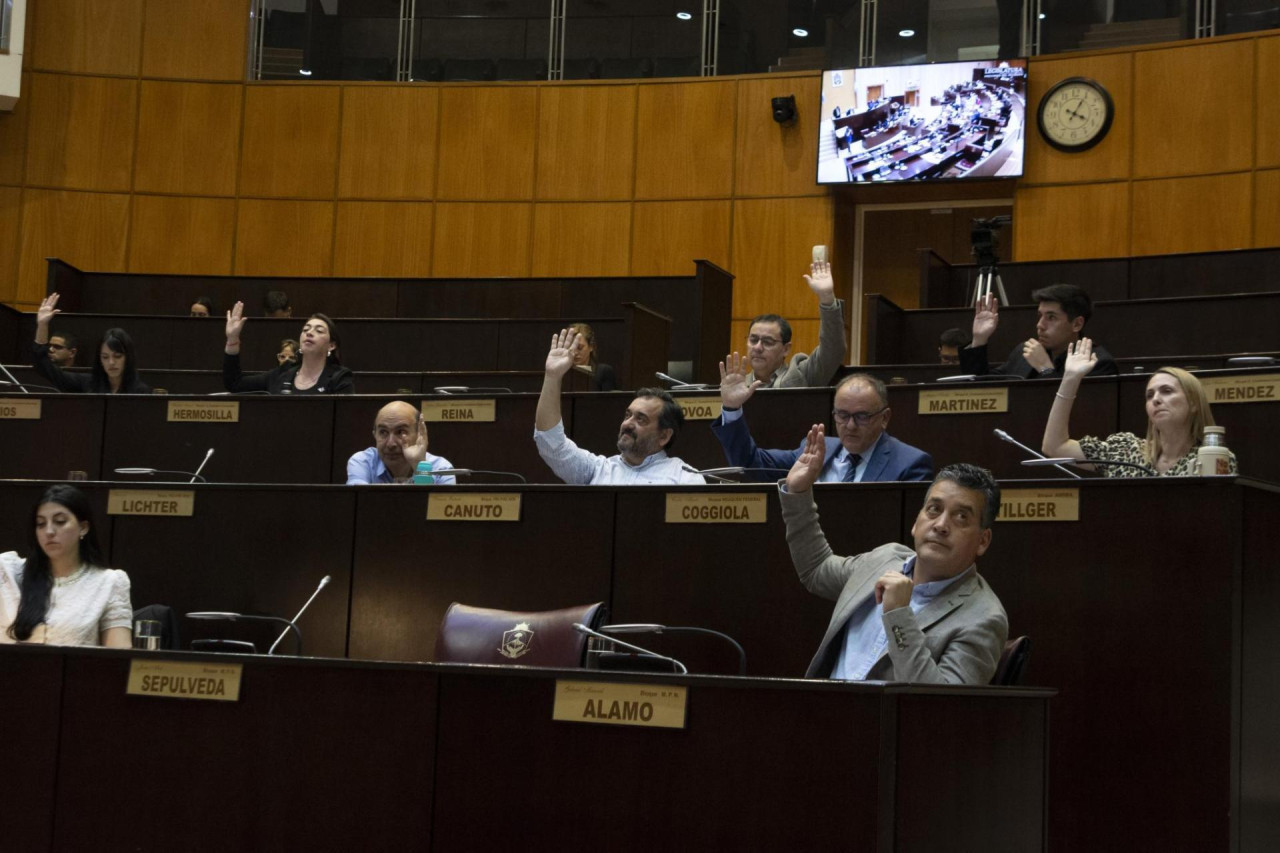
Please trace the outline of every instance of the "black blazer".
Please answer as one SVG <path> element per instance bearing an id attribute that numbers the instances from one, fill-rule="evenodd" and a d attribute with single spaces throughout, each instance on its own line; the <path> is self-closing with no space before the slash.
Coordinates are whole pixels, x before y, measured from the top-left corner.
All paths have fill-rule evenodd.
<path id="1" fill-rule="evenodd" d="M 65 372 L 49 359 L 49 348 L 47 344 L 33 343 L 31 362 L 37 372 L 59 390 L 65 393 L 112 393 L 109 381 L 92 371 L 86 374 Z M 144 394 L 152 394 L 152 389 L 138 378 L 135 372 L 131 382 L 122 385 L 119 393 Z"/>
<path id="2" fill-rule="evenodd" d="M 224 386 L 228 392 L 266 391 L 271 394 L 354 394 L 353 373 L 344 366 L 327 363 L 317 384 L 305 390 L 295 389 L 294 382 L 300 366 L 296 363 L 287 363 L 265 373 L 242 375 L 239 354 L 232 355 L 224 353 L 223 370 Z"/>
<path id="3" fill-rule="evenodd" d="M 961 348 L 959 352 L 961 373 L 979 375 L 995 374 L 1020 376 L 1025 379 L 1039 378 L 1040 374 L 1022 357 L 1023 343 L 1015 346 L 1002 366 L 991 369 L 988 360 L 988 349 L 986 345 Z M 1088 376 L 1116 375 L 1119 371 L 1117 364 L 1109 352 L 1095 343 L 1093 351 L 1097 356 L 1097 362 Z M 1053 377 L 1062 377 L 1066 356 L 1065 349 L 1054 361 Z"/>

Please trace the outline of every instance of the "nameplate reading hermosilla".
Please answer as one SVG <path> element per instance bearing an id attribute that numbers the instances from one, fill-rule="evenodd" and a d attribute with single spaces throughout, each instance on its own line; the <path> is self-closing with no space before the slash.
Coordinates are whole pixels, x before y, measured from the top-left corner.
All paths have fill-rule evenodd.
<path id="1" fill-rule="evenodd" d="M 167 407 L 167 421 L 172 422 L 201 423 L 239 423 L 240 401 L 169 401 Z"/>

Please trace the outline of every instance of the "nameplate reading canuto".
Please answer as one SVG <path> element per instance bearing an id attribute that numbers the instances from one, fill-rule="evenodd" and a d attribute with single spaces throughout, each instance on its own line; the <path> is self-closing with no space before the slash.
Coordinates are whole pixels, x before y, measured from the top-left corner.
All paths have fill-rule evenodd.
<path id="1" fill-rule="evenodd" d="M 428 497 L 427 520 L 512 522 L 519 521 L 521 509 L 521 495 L 517 493 L 455 493 L 433 492 Z"/>
<path id="2" fill-rule="evenodd" d="M 1046 522 L 1079 521 L 1079 492 L 1075 489 L 1003 489 L 1001 495 L 1001 507 L 997 521 L 1029 521 Z"/>
<path id="3" fill-rule="evenodd" d="M 767 502 L 766 495 L 761 493 L 746 494 L 671 493 L 666 494 L 665 523 L 729 523 L 762 524 L 766 522 Z"/>
<path id="4" fill-rule="evenodd" d="M 120 489 L 110 489 L 108 497 L 107 511 L 109 515 L 131 515 L 191 517 L 194 513 L 194 491 L 171 491 Z"/>
<path id="5" fill-rule="evenodd" d="M 681 729 L 685 727 L 687 687 L 677 685 L 673 686 L 561 680 L 557 679 L 552 720 L 617 725 Z"/>
<path id="6" fill-rule="evenodd" d="M 455 399 L 451 400 L 442 400 L 422 401 L 421 410 L 424 420 L 428 422 L 494 422 L 496 418 L 496 404 L 494 399 Z"/>
<path id="7" fill-rule="evenodd" d="M 0 419 L 33 419 L 37 420 L 41 419 L 42 400 L 38 399 L 0 398 Z"/>
<path id="8" fill-rule="evenodd" d="M 167 409 L 167 421 L 172 422 L 239 423 L 240 401 L 169 401 Z"/>
<path id="9" fill-rule="evenodd" d="M 942 390 L 923 390 L 919 392 L 918 414 L 965 414 L 1000 413 L 1008 411 L 1008 389 L 1003 387 L 982 387 Z"/>
<path id="10" fill-rule="evenodd" d="M 242 673 L 242 663 L 193 663 L 133 658 L 131 664 L 126 691 L 127 695 L 238 702 Z"/>
<path id="11" fill-rule="evenodd" d="M 722 404 L 719 396 L 700 396 L 698 397 L 681 397 L 675 399 L 683 411 L 684 417 L 689 420 L 713 420 L 719 417 L 722 411 Z"/>
<path id="12" fill-rule="evenodd" d="M 1263 374 L 1258 375 L 1204 378 L 1201 383 L 1209 397 L 1210 404 L 1230 403 L 1275 402 L 1280 401 L 1280 374 Z"/>

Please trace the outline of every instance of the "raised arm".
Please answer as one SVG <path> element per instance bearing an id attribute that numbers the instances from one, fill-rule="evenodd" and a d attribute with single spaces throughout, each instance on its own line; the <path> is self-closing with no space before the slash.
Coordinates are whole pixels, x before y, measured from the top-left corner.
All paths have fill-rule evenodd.
<path id="1" fill-rule="evenodd" d="M 243 327 L 247 319 L 243 315 L 244 305 L 242 301 L 237 301 L 231 310 L 227 310 L 225 331 L 226 337 L 225 353 L 229 355 L 238 355 L 240 351 L 240 338 Z"/>
<path id="2" fill-rule="evenodd" d="M 1092 350 L 1092 341 L 1088 338 L 1083 338 L 1069 345 L 1064 368 L 1064 376 L 1056 393 L 1046 426 L 1042 442 L 1042 452 L 1051 457 L 1067 457 L 1083 459 L 1084 454 L 1078 442 L 1069 437 L 1069 418 L 1081 381 L 1093 368 L 1098 359 Z"/>
<path id="3" fill-rule="evenodd" d="M 563 328 L 558 334 L 553 334 L 549 351 L 546 358 L 544 380 L 536 410 L 535 427 L 538 431 L 550 430 L 561 421 L 561 389 L 564 376 L 573 365 L 573 347 L 575 340 L 581 337 Z"/>
<path id="4" fill-rule="evenodd" d="M 805 281 L 818 298 L 820 306 L 826 307 L 834 305 L 836 301 L 834 293 L 834 282 L 829 262 L 824 261 L 811 263 L 810 273 L 804 276 Z"/>
<path id="5" fill-rule="evenodd" d="M 49 328 L 51 321 L 60 311 L 56 308 L 59 298 L 59 293 L 53 293 L 46 297 L 38 308 L 36 320 L 37 324 L 34 338 L 35 344 L 46 345 L 49 340 Z"/>
<path id="6" fill-rule="evenodd" d="M 985 346 L 998 327 L 999 319 L 998 313 L 999 309 L 998 300 L 994 294 L 990 293 L 976 301 L 972 329 L 972 341 L 969 346 L 973 348 Z"/>
<path id="7" fill-rule="evenodd" d="M 734 351 L 719 363 L 721 381 L 719 389 L 723 408 L 733 410 L 741 408 L 745 403 L 764 382 L 757 380 L 748 383 L 747 376 L 751 374 L 749 361 Z"/>

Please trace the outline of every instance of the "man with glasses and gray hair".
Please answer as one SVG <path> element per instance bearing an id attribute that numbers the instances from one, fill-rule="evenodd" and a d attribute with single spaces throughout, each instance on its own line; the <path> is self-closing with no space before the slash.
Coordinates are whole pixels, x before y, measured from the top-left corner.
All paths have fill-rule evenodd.
<path id="1" fill-rule="evenodd" d="M 933 463 L 930 455 L 889 435 L 886 431 L 891 416 L 886 387 L 882 381 L 868 374 L 858 373 L 845 377 L 836 388 L 832 416 L 838 438 L 825 438 L 825 456 L 818 482 L 865 482 L 932 479 Z M 762 384 L 757 380 L 749 383 L 744 359 L 735 353 L 720 364 L 722 415 L 710 425 L 724 449 L 729 464 L 755 470 L 744 471 L 744 479 L 761 481 L 776 480 L 789 470 L 804 450 L 803 444 L 797 449 L 759 449 L 751 436 L 741 407 Z"/>
<path id="2" fill-rule="evenodd" d="M 842 363 L 846 349 L 842 304 L 834 295 L 834 283 L 829 262 L 814 261 L 805 280 L 819 300 L 819 343 L 810 354 L 799 353 L 787 360 L 792 351 L 792 329 L 787 319 L 775 314 L 765 314 L 753 318 L 747 340 L 746 363 L 754 379 L 764 388 L 809 387 L 828 385 Z"/>

